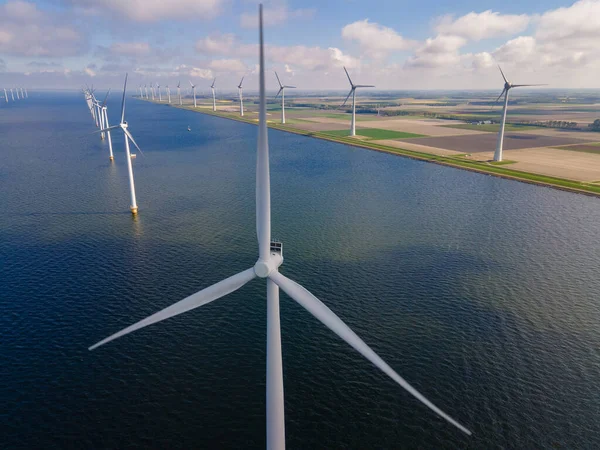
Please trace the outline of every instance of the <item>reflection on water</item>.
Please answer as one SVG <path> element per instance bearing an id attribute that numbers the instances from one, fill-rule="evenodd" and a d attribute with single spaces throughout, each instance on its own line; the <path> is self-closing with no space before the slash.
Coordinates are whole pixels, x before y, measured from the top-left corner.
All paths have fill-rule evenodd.
<path id="1" fill-rule="evenodd" d="M 284 242 L 286 260 L 281 270 L 320 297 L 399 372 L 425 394 L 475 432 L 467 439 L 426 410 L 282 294 L 282 327 L 288 447 L 293 448 L 599 448 L 600 399 L 596 392 L 600 371 L 600 282 L 596 276 L 600 251 L 600 202 L 595 199 L 283 133 L 271 130 L 273 234 Z M 4 447 L 13 448 L 66 448 L 77 442 L 81 448 L 121 448 L 125 445 L 147 448 L 265 448 L 265 283 L 255 282 L 217 302 L 139 332 L 89 354 L 88 345 L 208 285 L 251 266 L 256 258 L 254 187 L 256 127 L 133 100 L 128 104 L 131 130 L 147 157 L 133 160 L 140 215 L 131 217 L 122 136 L 113 134 L 115 162 L 109 163 L 107 143 L 96 137 L 78 138 L 94 128 L 79 95 L 40 94 L 18 108 L 0 110 L 0 284 L 0 339 L 3 349 L 0 392 Z M 109 116 L 119 110 L 119 99 L 109 99 Z"/>

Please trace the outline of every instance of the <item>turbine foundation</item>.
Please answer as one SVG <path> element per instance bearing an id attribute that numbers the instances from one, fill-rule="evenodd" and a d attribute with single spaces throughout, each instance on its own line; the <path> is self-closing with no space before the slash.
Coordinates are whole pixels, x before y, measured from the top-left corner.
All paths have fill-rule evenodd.
<path id="1" fill-rule="evenodd" d="M 130 210 L 133 215 L 137 215 L 138 211 L 138 207 L 136 206 L 130 206 Z"/>

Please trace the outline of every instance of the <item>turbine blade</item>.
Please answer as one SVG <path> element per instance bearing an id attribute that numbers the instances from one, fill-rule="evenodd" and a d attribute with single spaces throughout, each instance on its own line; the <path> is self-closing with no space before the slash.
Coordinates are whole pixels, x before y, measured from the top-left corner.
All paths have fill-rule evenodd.
<path id="1" fill-rule="evenodd" d="M 121 123 L 124 123 L 125 107 L 125 103 L 126 91 L 127 79 L 128 75 L 126 72 L 126 75 L 124 85 L 123 95 L 122 99 L 121 116 Z"/>
<path id="2" fill-rule="evenodd" d="M 494 107 L 495 105 L 500 99 L 504 94 L 506 90 L 505 87 L 494 103 Z"/>
<path id="3" fill-rule="evenodd" d="M 285 85 L 282 87 L 287 88 L 296 88 L 296 86 L 289 86 Z"/>
<path id="4" fill-rule="evenodd" d="M 133 137 L 127 128 L 123 127 L 122 126 L 123 131 L 142 155 L 145 156 L 141 149 L 140 148 L 135 141 Z"/>
<path id="5" fill-rule="evenodd" d="M 89 347 L 89 350 L 93 350 L 111 341 L 137 330 L 183 313 L 209 303 L 237 290 L 250 281 L 256 276 L 253 268 L 251 268 L 219 282 L 196 293 L 142 320 L 112 335 Z"/>
<path id="6" fill-rule="evenodd" d="M 192 88 L 196 87 L 193 85 L 195 84 L 192 84 L 191 80 L 188 80 Z"/>
<path id="7" fill-rule="evenodd" d="M 421 394 L 399 375 L 384 361 L 363 341 L 334 313 L 316 297 L 300 285 L 276 271 L 269 273 L 269 278 L 273 281 L 293 299 L 331 330 L 366 358 L 412 395 L 437 414 L 468 435 L 472 434 L 469 430 L 450 417 Z"/>
<path id="8" fill-rule="evenodd" d="M 211 88 L 215 88 L 214 87 L 216 81 L 216 77 L 215 77 L 211 86 Z"/>
<path id="9" fill-rule="evenodd" d="M 110 127 L 98 130 L 95 131 L 87 134 L 85 136 L 81 136 L 81 137 L 85 137 L 91 135 L 103 132 L 106 132 L 114 129 L 121 128 L 121 126 L 119 125 L 113 125 L 115 126 L 110 126 Z"/>
<path id="10" fill-rule="evenodd" d="M 240 82 L 239 86 L 240 90 L 242 87 L 243 81 L 245 77 L 246 76 L 243 76 Z"/>
<path id="11" fill-rule="evenodd" d="M 266 260 L 270 257 L 271 224 L 270 207 L 270 189 L 269 156 L 268 140 L 266 115 L 265 74 L 263 32 L 263 20 L 262 3 L 259 6 L 259 87 L 260 95 L 259 118 L 259 124 L 257 150 L 256 183 L 256 217 L 257 235 L 259 247 L 259 259 Z"/>
<path id="12" fill-rule="evenodd" d="M 520 87 L 538 86 L 546 86 L 549 84 L 519 84 L 517 85 L 511 85 L 511 88 Z"/>
<path id="13" fill-rule="evenodd" d="M 103 108 L 106 104 L 107 99 L 110 93 L 111 89 L 109 88 L 106 95 L 104 100 L 102 104 L 102 106 Z"/>
<path id="14" fill-rule="evenodd" d="M 275 74 L 277 79 L 281 89 L 283 86 L 280 80 L 276 71 L 275 70 Z"/>
<path id="15" fill-rule="evenodd" d="M 508 83 L 508 81 L 505 76 L 500 66 L 498 64 L 498 67 L 505 82 L 506 83 Z"/>
<path id="16" fill-rule="evenodd" d="M 281 87 L 278 91 L 275 97 L 276 99 L 282 91 L 283 91 L 284 87 Z"/>
<path id="17" fill-rule="evenodd" d="M 364 88 L 375 87 L 374 85 L 355 85 L 356 88 Z"/>
<path id="18" fill-rule="evenodd" d="M 345 66 L 343 67 L 345 72 L 352 87 L 354 87 L 353 83 L 352 82 L 348 72 L 345 67 Z"/>
<path id="19" fill-rule="evenodd" d="M 346 103 L 348 99 L 352 93 L 354 89 L 354 86 L 350 91 L 348 95 L 341 106 L 340 107 L 340 108 L 344 106 Z"/>

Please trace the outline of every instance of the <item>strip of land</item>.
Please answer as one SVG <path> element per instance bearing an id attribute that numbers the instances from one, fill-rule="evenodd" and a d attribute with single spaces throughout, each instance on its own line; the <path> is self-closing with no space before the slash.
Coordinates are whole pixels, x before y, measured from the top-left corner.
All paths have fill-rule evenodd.
<path id="1" fill-rule="evenodd" d="M 394 119 L 371 117 L 367 120 L 357 120 L 356 137 L 349 137 L 349 115 L 340 113 L 313 117 L 308 114 L 291 110 L 289 114 L 286 107 L 287 124 L 280 124 L 280 111 L 269 111 L 268 120 L 269 128 L 363 148 L 510 179 L 600 197 L 600 157 L 589 144 L 595 138 L 600 142 L 600 134 L 596 138 L 596 133 L 572 132 L 561 134 L 552 132 L 540 134 L 539 129 L 525 128 L 507 132 L 505 139 L 505 161 L 498 163 L 491 162 L 496 134 L 474 125 L 466 127 L 448 126 L 448 122 L 432 119 Z M 166 106 L 170 106 L 219 117 L 257 125 L 258 119 L 256 112 L 250 111 L 242 118 L 233 106 L 214 112 L 207 104 L 194 108 L 191 104 L 178 105 L 153 102 Z"/>

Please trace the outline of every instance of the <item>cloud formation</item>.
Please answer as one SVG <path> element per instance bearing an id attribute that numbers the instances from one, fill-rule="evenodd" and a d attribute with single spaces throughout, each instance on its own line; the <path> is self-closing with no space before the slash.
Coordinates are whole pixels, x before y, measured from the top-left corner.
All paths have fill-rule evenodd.
<path id="1" fill-rule="evenodd" d="M 525 30 L 530 21 L 530 17 L 526 15 L 504 15 L 488 10 L 480 13 L 472 12 L 455 19 L 452 15 L 443 16 L 439 20 L 434 30 L 440 34 L 459 36 L 474 41 L 491 38 L 498 37 L 510 36 Z"/>
<path id="2" fill-rule="evenodd" d="M 367 19 L 361 21 L 357 21 L 347 25 L 342 28 L 342 37 L 347 40 L 357 42 L 364 52 L 368 53 L 371 56 L 377 58 L 385 57 L 390 51 L 400 51 L 409 49 L 415 46 L 415 42 L 405 39 L 394 30 L 390 28 L 371 22 Z"/>

